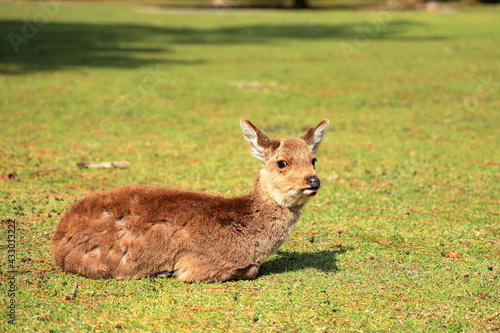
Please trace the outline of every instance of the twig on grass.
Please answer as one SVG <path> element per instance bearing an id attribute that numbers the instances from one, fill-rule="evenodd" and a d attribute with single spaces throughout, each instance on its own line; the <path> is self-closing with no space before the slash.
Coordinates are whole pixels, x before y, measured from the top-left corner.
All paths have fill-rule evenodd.
<path id="1" fill-rule="evenodd" d="M 75 298 L 76 296 L 78 285 L 76 281 L 75 281 L 72 288 L 72 292 L 66 297 L 66 300 L 71 300 Z"/>
<path id="2" fill-rule="evenodd" d="M 497 313 L 494 315 L 486 319 L 487 321 L 491 321 L 497 317 L 500 316 L 500 312 L 498 313 Z"/>
<path id="3" fill-rule="evenodd" d="M 128 168 L 130 164 L 129 162 L 125 161 L 113 161 L 111 162 L 102 162 L 98 163 L 90 162 L 81 162 L 77 163 L 77 166 L 81 168 L 105 169 L 119 168 L 121 169 Z"/>

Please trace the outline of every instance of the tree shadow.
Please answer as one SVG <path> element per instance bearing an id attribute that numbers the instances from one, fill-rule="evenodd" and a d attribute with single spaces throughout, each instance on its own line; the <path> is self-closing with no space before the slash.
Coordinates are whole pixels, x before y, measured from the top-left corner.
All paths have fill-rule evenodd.
<path id="1" fill-rule="evenodd" d="M 325 272 L 339 272 L 340 270 L 337 264 L 336 256 L 352 249 L 349 247 L 343 247 L 336 250 L 327 250 L 318 252 L 310 253 L 291 252 L 283 251 L 278 251 L 278 257 L 267 262 L 262 265 L 260 270 L 259 275 L 264 275 L 277 274 L 290 271 L 295 271 L 310 268 L 316 269 Z"/>
<path id="2" fill-rule="evenodd" d="M 50 22 L 38 27 L 33 23 L 20 20 L 0 21 L 0 73 L 21 74 L 38 71 L 53 71 L 67 68 L 84 67 L 132 68 L 155 64 L 192 65 L 206 62 L 201 53 L 196 60 L 181 59 L 174 54 L 176 46 L 187 44 L 210 46 L 212 49 L 221 45 L 256 44 L 276 44 L 297 41 L 331 40 L 332 42 L 347 41 L 353 45 L 361 30 L 359 23 L 345 24 L 251 24 L 204 29 L 125 24 L 102 24 Z M 410 27 L 419 23 L 409 20 L 393 20 L 387 25 L 377 30 L 372 27 L 366 31 L 377 31 L 368 39 L 391 39 L 408 41 L 415 40 L 440 40 L 441 36 L 411 37 L 401 34 Z M 336 48 L 337 52 L 341 52 L 340 48 Z"/>
<path id="3" fill-rule="evenodd" d="M 0 73 L 21 74 L 29 72 L 58 70 L 67 68 L 82 67 L 135 68 L 159 63 L 190 64 L 197 62 L 170 58 L 166 56 L 172 52 L 164 43 L 151 43 L 154 36 L 148 27 L 140 27 L 113 25 L 102 25 L 75 23 L 48 23 L 44 26 L 36 29 L 30 28 L 22 21 L 0 21 L 0 35 L 3 39 L 0 45 Z"/>

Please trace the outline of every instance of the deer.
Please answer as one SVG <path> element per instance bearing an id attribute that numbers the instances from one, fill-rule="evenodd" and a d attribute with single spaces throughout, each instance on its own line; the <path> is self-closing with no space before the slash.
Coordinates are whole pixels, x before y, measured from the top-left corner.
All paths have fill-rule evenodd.
<path id="1" fill-rule="evenodd" d="M 232 198 L 173 188 L 147 185 L 125 185 L 106 192 L 96 192 L 75 202 L 64 214 L 57 226 L 53 238 L 53 262 L 64 271 L 95 279 L 107 279 L 128 280 L 144 278 L 171 277 L 187 283 L 212 282 L 256 279 L 261 266 L 288 239 L 301 215 L 301 210 L 310 199 L 317 194 L 322 184 L 316 173 L 315 167 L 317 150 L 330 123 L 326 118 L 298 137 L 271 138 L 249 120 L 241 119 L 240 124 L 244 139 L 252 155 L 261 161 L 263 165 L 250 191 L 244 195 Z"/>

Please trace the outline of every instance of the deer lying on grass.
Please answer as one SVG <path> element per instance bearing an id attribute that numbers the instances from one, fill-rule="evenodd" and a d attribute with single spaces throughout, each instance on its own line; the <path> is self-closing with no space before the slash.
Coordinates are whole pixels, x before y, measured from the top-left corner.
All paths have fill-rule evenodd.
<path id="1" fill-rule="evenodd" d="M 310 198 L 318 193 L 321 183 L 315 172 L 316 152 L 329 123 L 326 119 L 310 129 L 299 138 L 287 137 L 272 139 L 248 120 L 241 120 L 240 124 L 246 141 L 252 154 L 263 162 L 263 168 L 249 193 L 235 199 L 169 188 L 146 186 L 123 186 L 108 192 L 93 194 L 77 202 L 67 211 L 58 225 L 53 240 L 53 261 L 64 270 L 92 278 L 138 279 L 143 277 L 170 276 L 186 282 L 208 282 L 256 278 L 260 265 L 287 240 L 300 216 L 300 211 Z"/>

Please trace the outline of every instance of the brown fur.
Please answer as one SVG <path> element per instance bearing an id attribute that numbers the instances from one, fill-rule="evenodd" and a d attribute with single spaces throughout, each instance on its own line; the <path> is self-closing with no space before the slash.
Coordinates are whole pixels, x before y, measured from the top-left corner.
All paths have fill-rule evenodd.
<path id="1" fill-rule="evenodd" d="M 123 186 L 108 192 L 93 194 L 75 203 L 64 215 L 53 238 L 53 257 L 55 264 L 64 270 L 93 278 L 135 279 L 148 276 L 164 275 L 173 276 L 185 282 L 218 281 L 238 279 L 254 279 L 257 275 L 260 265 L 286 241 L 299 218 L 301 209 L 311 196 L 315 195 L 319 187 L 310 188 L 311 177 L 317 178 L 311 161 L 329 122 L 325 120 L 313 127 L 300 138 L 271 139 L 248 120 L 242 120 L 241 124 L 245 137 L 253 154 L 264 162 L 264 166 L 249 193 L 241 197 L 229 198 L 169 188 L 148 186 Z M 288 165 L 283 169 L 277 165 L 277 161 L 285 161 Z"/>

